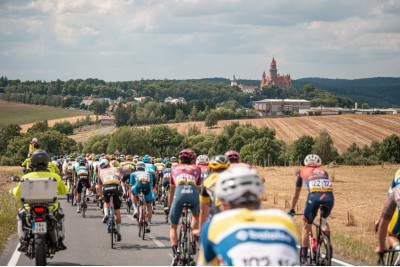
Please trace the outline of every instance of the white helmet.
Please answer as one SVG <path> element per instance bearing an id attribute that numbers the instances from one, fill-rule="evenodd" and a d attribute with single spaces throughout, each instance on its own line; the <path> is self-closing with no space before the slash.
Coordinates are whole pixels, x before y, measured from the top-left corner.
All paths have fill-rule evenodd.
<path id="1" fill-rule="evenodd" d="M 250 167 L 244 166 L 233 166 L 222 172 L 219 177 L 217 181 L 216 188 L 216 195 L 218 199 L 224 202 L 235 204 L 253 203 L 259 201 L 259 197 L 263 195 L 264 190 L 264 186 L 262 181 L 256 169 Z"/>
<path id="2" fill-rule="evenodd" d="M 306 156 L 304 160 L 304 165 L 306 166 L 310 166 L 317 167 L 322 165 L 322 161 L 320 157 L 318 155 L 314 154 L 310 154 Z"/>
<path id="3" fill-rule="evenodd" d="M 200 165 L 198 164 L 204 165 L 208 165 L 209 163 L 209 157 L 206 155 L 199 155 L 196 160 L 196 165 Z"/>
<path id="4" fill-rule="evenodd" d="M 33 138 L 32 141 L 33 143 L 37 143 L 38 141 L 38 139 L 37 138 Z"/>

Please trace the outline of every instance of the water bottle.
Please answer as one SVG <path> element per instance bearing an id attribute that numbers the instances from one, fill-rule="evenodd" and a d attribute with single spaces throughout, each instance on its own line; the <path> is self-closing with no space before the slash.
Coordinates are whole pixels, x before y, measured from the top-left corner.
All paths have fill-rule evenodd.
<path id="1" fill-rule="evenodd" d="M 314 252 L 315 252 L 317 248 L 317 244 L 316 239 L 317 238 L 313 237 L 311 239 L 311 247 L 313 251 Z"/>

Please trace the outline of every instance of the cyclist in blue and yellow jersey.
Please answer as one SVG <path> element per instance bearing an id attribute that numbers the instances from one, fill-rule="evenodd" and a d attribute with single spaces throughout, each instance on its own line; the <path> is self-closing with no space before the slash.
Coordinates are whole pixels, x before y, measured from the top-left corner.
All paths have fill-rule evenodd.
<path id="1" fill-rule="evenodd" d="M 152 190 L 154 181 L 151 175 L 146 169 L 146 164 L 142 162 L 138 162 L 136 166 L 136 171 L 130 174 L 130 184 L 132 187 L 131 191 L 132 195 L 131 199 L 133 203 L 134 213 L 134 217 L 137 218 L 138 216 L 138 212 L 137 201 L 136 197 L 142 189 L 144 194 L 145 200 L 147 207 L 147 221 L 150 225 L 152 217 L 152 210 L 153 194 Z M 150 226 L 146 228 L 146 232 L 150 232 Z"/>
<path id="2" fill-rule="evenodd" d="M 201 171 L 199 167 L 193 164 L 196 158 L 196 153 L 191 149 L 184 149 L 179 154 L 179 164 L 172 166 L 170 184 L 170 192 L 168 201 L 170 208 L 169 219 L 170 217 L 170 240 L 173 252 L 173 258 L 172 265 L 176 265 L 178 262 L 177 246 L 178 242 L 177 233 L 177 226 L 182 213 L 183 204 L 187 203 L 192 205 L 191 212 L 192 210 L 192 220 L 191 229 L 197 229 L 198 227 L 200 207 L 199 198 L 199 192 L 201 184 Z"/>
<path id="3" fill-rule="evenodd" d="M 163 196 L 166 194 L 166 190 L 170 189 L 169 188 L 170 181 L 171 175 L 171 169 L 172 165 L 171 162 L 168 161 L 165 163 L 165 167 L 162 171 L 160 177 L 162 189 L 162 191 L 161 195 Z M 165 204 L 164 202 L 164 214 L 168 216 L 169 210 L 168 202 L 167 200 Z"/>
<path id="4" fill-rule="evenodd" d="M 50 157 L 45 150 L 40 149 L 36 149 L 31 155 L 30 167 L 32 171 L 28 173 L 21 177 L 21 180 L 27 179 L 44 178 L 52 178 L 56 179 L 57 183 L 57 193 L 60 195 L 65 195 L 68 191 L 68 187 L 64 183 L 59 175 L 53 172 L 49 172 L 47 167 L 50 160 Z M 60 226 L 58 245 L 57 244 L 58 249 L 63 250 L 67 248 L 63 243 L 65 230 L 64 219 L 64 214 L 60 204 L 57 200 L 54 204 L 50 206 L 50 210 L 58 215 L 54 217 L 56 217 L 58 222 L 57 222 Z M 19 251 L 25 252 L 28 246 L 24 243 L 24 235 L 22 219 L 24 219 L 27 213 L 26 207 L 19 209 L 18 222 L 18 234 L 20 239 L 21 245 Z M 19 182 L 17 186 L 13 190 L 13 195 L 19 198 L 21 194 L 21 183 Z"/>
<path id="5" fill-rule="evenodd" d="M 202 183 L 200 194 L 200 219 L 199 228 L 194 233 L 198 234 L 201 229 L 202 225 L 207 221 L 209 217 L 221 211 L 220 202 L 216 199 L 215 190 L 216 183 L 219 178 L 219 174 L 230 166 L 230 163 L 227 157 L 223 155 L 218 155 L 211 158 L 209 162 L 210 175 Z"/>
<path id="6" fill-rule="evenodd" d="M 208 164 L 209 166 L 209 157 L 206 155 L 199 155 L 196 160 L 196 165 L 202 170 L 201 176 L 203 182 L 210 174 L 210 170 Z"/>
<path id="7" fill-rule="evenodd" d="M 114 210 L 116 217 L 116 221 L 117 241 L 121 241 L 120 227 L 121 223 L 121 217 L 120 210 L 122 199 L 123 192 L 120 185 L 120 181 L 122 174 L 122 170 L 118 167 L 114 167 L 110 166 L 108 159 L 104 158 L 100 161 L 98 175 L 98 184 L 100 196 L 99 197 L 103 197 L 104 201 L 104 212 L 103 223 L 107 223 L 108 219 L 109 205 L 112 195 L 113 199 Z"/>
<path id="8" fill-rule="evenodd" d="M 153 203 L 153 210 L 155 207 L 155 188 L 157 180 L 157 179 L 156 175 L 157 171 L 156 167 L 150 162 L 152 161 L 150 156 L 149 155 L 145 155 L 142 159 L 142 162 L 146 164 L 146 169 L 149 173 L 151 177 L 153 182 L 152 185 Z"/>
<path id="9" fill-rule="evenodd" d="M 81 213 L 81 196 L 82 190 L 90 189 L 89 170 L 86 166 L 86 161 L 82 159 L 79 162 L 79 166 L 76 170 L 75 174 L 74 187 L 76 188 L 77 192 L 77 213 Z"/>
<path id="10" fill-rule="evenodd" d="M 400 232 L 400 220 L 399 216 L 400 202 L 400 168 L 395 174 L 395 176 L 391 184 L 387 200 L 379 221 L 378 230 L 378 246 L 376 250 L 378 254 L 383 252 L 385 249 L 385 237 L 388 242 L 391 248 L 395 250 L 400 250 L 399 238 Z M 399 259 L 396 260 L 397 264 L 396 265 L 400 264 Z"/>
<path id="11" fill-rule="evenodd" d="M 223 211 L 215 215 L 212 220 L 205 223 L 202 229 L 200 239 L 200 250 L 197 265 L 217 265 L 240 266 L 250 265 L 267 266 L 295 266 L 300 264 L 296 246 L 299 239 L 299 233 L 292 218 L 278 209 L 260 209 L 260 201 L 263 195 L 264 187 L 262 180 L 255 169 L 243 166 L 234 166 L 221 173 L 216 186 L 216 196 L 221 202 Z"/>
<path id="12" fill-rule="evenodd" d="M 303 183 L 305 184 L 309 193 L 304 211 L 304 219 L 303 217 L 304 224 L 302 232 L 302 242 L 300 254 L 301 256 L 301 263 L 304 264 L 307 262 L 307 252 L 309 245 L 309 240 L 308 236 L 310 229 L 319 209 L 320 205 L 326 205 L 324 216 L 326 219 L 330 214 L 334 205 L 333 185 L 329 178 L 328 173 L 321 167 L 322 161 L 318 155 L 310 154 L 305 157 L 304 162 L 305 167 L 300 169 L 296 182 L 296 189 L 293 197 L 289 214 L 294 215 L 295 211 L 294 209 L 298 201 Z M 322 229 L 330 239 L 329 223 Z"/>

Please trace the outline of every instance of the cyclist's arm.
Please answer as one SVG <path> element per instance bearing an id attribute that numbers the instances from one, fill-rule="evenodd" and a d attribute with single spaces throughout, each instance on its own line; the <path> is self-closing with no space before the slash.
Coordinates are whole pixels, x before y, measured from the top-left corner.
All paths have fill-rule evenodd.
<path id="1" fill-rule="evenodd" d="M 175 185 L 174 185 L 170 183 L 170 192 L 168 196 L 168 206 L 171 207 L 171 205 L 174 195 L 175 189 Z"/>
<path id="2" fill-rule="evenodd" d="M 200 249 L 197 264 L 200 265 L 218 266 L 219 262 L 216 254 L 213 248 L 212 243 L 208 238 L 208 235 L 210 222 L 207 222 L 204 226 L 201 232 L 200 239 Z"/>
<path id="3" fill-rule="evenodd" d="M 302 187 L 302 179 L 299 177 L 298 177 L 296 182 L 296 186 L 294 194 L 291 205 L 291 210 L 295 210 L 294 209 L 298 201 Z"/>
<path id="4" fill-rule="evenodd" d="M 392 197 L 389 197 L 387 200 L 381 215 L 380 222 L 378 228 L 378 247 L 376 251 L 377 252 L 382 252 L 385 248 L 385 241 L 386 239 L 388 226 L 391 219 L 397 207 L 396 203 Z"/>
<path id="5" fill-rule="evenodd" d="M 201 228 L 206 221 L 209 214 L 210 209 L 210 205 L 211 199 L 203 183 L 202 188 L 201 186 L 201 191 L 199 195 L 200 203 L 200 211 L 199 226 L 199 230 L 201 230 Z"/>

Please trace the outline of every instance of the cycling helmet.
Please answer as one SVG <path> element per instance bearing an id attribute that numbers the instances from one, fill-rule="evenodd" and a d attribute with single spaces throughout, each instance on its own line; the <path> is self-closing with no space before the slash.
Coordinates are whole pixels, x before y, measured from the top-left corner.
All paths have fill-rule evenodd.
<path id="1" fill-rule="evenodd" d="M 149 156 L 145 156 L 142 158 L 142 162 L 145 163 L 150 163 L 151 160 Z"/>
<path id="2" fill-rule="evenodd" d="M 239 154 L 235 151 L 234 150 L 230 150 L 224 153 L 224 155 L 228 158 L 231 163 L 239 163 L 240 159 L 240 158 Z"/>
<path id="3" fill-rule="evenodd" d="M 136 165 L 136 169 L 138 170 L 142 170 L 142 171 L 146 170 L 146 164 L 143 162 L 138 162 Z"/>
<path id="4" fill-rule="evenodd" d="M 209 157 L 206 155 L 199 155 L 196 160 L 196 165 L 208 165 L 209 163 Z"/>
<path id="5" fill-rule="evenodd" d="M 45 150 L 41 149 L 37 149 L 36 151 L 32 153 L 30 159 L 31 159 L 30 164 L 31 167 L 35 168 L 39 167 L 43 167 L 47 168 L 48 164 L 50 160 L 50 157 Z"/>
<path id="6" fill-rule="evenodd" d="M 179 154 L 179 159 L 180 161 L 185 163 L 189 162 L 193 162 L 196 158 L 196 153 L 191 149 L 183 149 Z"/>
<path id="7" fill-rule="evenodd" d="M 310 154 L 306 156 L 304 160 L 304 165 L 307 166 L 317 167 L 322 165 L 322 161 L 320 157 L 318 155 L 314 154 Z"/>
<path id="8" fill-rule="evenodd" d="M 127 155 L 125 158 L 126 161 L 133 161 L 133 156 L 131 155 Z"/>
<path id="9" fill-rule="evenodd" d="M 109 160 L 108 159 L 104 159 L 104 157 L 100 162 L 99 167 L 102 169 L 106 168 L 110 166 L 109 164 Z"/>
<path id="10" fill-rule="evenodd" d="M 163 158 L 162 163 L 165 164 L 170 161 L 168 159 L 164 159 Z"/>
<path id="11" fill-rule="evenodd" d="M 175 162 L 173 163 L 177 162 L 177 158 L 175 157 L 171 157 L 170 160 L 170 162 Z"/>
<path id="12" fill-rule="evenodd" d="M 210 168 L 214 170 L 226 169 L 230 166 L 230 162 L 228 158 L 226 156 L 222 155 L 216 155 L 218 156 L 213 156 L 210 160 L 208 165 L 209 167 Z"/>
<path id="13" fill-rule="evenodd" d="M 232 166 L 232 167 L 221 173 L 217 181 L 216 186 L 216 195 L 218 199 L 224 202 L 237 205 L 242 204 L 258 203 L 264 191 L 263 183 L 261 178 L 255 169 L 253 168 L 242 166 Z"/>
<path id="14" fill-rule="evenodd" d="M 38 143 L 38 139 L 37 138 L 33 138 L 32 141 L 32 143 Z"/>
<path id="15" fill-rule="evenodd" d="M 95 161 L 99 161 L 100 159 L 100 155 L 96 155 L 95 157 Z"/>
<path id="16" fill-rule="evenodd" d="M 111 155 L 110 158 L 110 160 L 116 160 L 116 156 L 115 155 Z"/>
<path id="17" fill-rule="evenodd" d="M 79 161 L 79 166 L 85 166 L 86 165 L 86 161 L 82 159 L 82 160 Z"/>
<path id="18" fill-rule="evenodd" d="M 157 163 L 161 163 L 162 162 L 162 158 L 157 158 L 156 161 Z"/>
<path id="19" fill-rule="evenodd" d="M 75 157 L 73 156 L 72 156 L 68 159 L 71 161 L 75 161 Z"/>
<path id="20" fill-rule="evenodd" d="M 166 168 L 171 168 L 172 167 L 172 163 L 170 162 L 166 162 L 165 165 Z"/>

